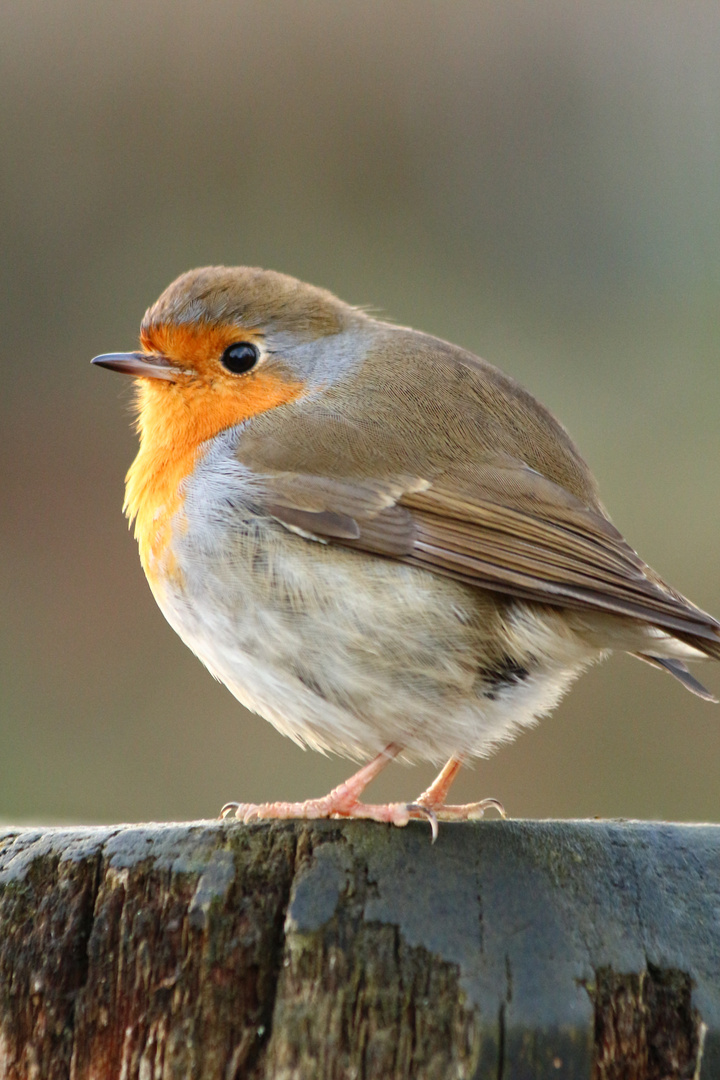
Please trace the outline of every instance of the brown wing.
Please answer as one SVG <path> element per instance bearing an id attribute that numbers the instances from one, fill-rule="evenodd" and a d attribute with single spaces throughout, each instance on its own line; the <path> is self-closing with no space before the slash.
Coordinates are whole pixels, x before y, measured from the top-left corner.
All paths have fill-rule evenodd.
<path id="1" fill-rule="evenodd" d="M 642 620 L 662 628 L 720 659 L 720 624 L 665 585 L 631 548 L 606 518 L 522 463 L 503 461 L 500 465 L 477 468 L 472 482 L 440 477 L 432 483 L 406 477 L 386 482 L 333 481 L 323 477 L 282 474 L 267 478 L 270 512 L 288 527 L 325 541 L 389 557 L 472 585 L 546 604 L 607 612 Z"/>
<path id="2" fill-rule="evenodd" d="M 546 604 L 615 613 L 656 625 L 720 659 L 720 624 L 667 587 L 639 558 L 605 516 L 593 477 L 568 435 L 551 414 L 514 381 L 481 360 L 444 342 L 367 320 L 362 361 L 343 368 L 342 350 L 333 344 L 333 364 L 341 370 L 337 378 L 325 367 L 314 391 L 299 400 L 256 417 L 241 434 L 236 455 L 265 488 L 267 509 L 289 528 L 324 541 L 393 558 L 472 585 Z"/>

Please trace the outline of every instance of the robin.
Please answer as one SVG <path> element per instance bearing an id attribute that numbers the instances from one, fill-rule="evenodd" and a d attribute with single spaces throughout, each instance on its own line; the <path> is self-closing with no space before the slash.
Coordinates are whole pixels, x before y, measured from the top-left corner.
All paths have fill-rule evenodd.
<path id="1" fill-rule="evenodd" d="M 125 511 L 134 524 L 142 565 L 160 609 L 183 640 L 242 703 L 301 745 L 370 762 L 327 796 L 300 803 L 228 804 L 223 810 L 241 819 L 351 817 L 405 824 L 413 817 L 447 820 L 477 817 L 496 800 L 448 806 L 447 793 L 464 759 L 486 755 L 553 708 L 579 673 L 617 648 L 670 673 L 699 697 L 715 700 L 686 668 L 686 661 L 720 656 L 720 623 L 681 596 L 644 563 L 611 523 L 591 472 L 560 423 L 512 378 L 458 346 L 371 317 L 325 291 L 282 274 L 253 268 L 209 267 L 186 272 L 167 288 L 142 319 L 140 352 L 104 354 L 92 362 L 136 378 L 139 452 L 127 475 Z M 371 805 L 360 801 L 365 786 L 394 758 L 447 763 L 431 786 L 412 804 Z"/>

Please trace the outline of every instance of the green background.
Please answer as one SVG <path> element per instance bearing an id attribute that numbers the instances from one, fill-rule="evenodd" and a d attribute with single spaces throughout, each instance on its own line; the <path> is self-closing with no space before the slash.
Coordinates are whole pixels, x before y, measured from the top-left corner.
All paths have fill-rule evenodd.
<path id="1" fill-rule="evenodd" d="M 645 559 L 696 602 L 720 616 L 718 366 L 720 343 L 720 7 L 716 1 L 397 2 L 160 0 L 112 3 L 5 0 L 0 14 L 1 484 L 0 817 L 9 820 L 128 820 L 213 816 L 226 799 L 300 798 L 323 793 L 350 771 L 346 762 L 303 752 L 240 707 L 176 638 L 153 603 L 121 512 L 123 476 L 135 452 L 126 382 L 88 365 L 95 353 L 133 348 L 143 311 L 178 273 L 197 264 L 244 263 L 276 268 L 329 288 L 344 298 L 468 347 L 516 376 L 563 420 L 595 471 L 612 518 Z M 514 816 L 634 816 L 718 820 L 720 712 L 645 665 L 617 656 L 584 677 L 556 714 L 457 782 L 460 799 L 497 796 Z M 376 798 L 412 798 L 433 772 L 392 766 L 374 788 Z M 719 694 L 720 669 L 708 665 L 699 675 Z"/>

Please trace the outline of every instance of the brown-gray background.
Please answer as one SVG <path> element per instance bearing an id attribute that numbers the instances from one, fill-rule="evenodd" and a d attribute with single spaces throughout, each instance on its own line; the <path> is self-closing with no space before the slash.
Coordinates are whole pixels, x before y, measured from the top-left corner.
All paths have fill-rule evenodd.
<path id="1" fill-rule="evenodd" d="M 174 636 L 153 603 L 121 512 L 123 474 L 134 453 L 128 385 L 87 363 L 98 352 L 133 348 L 143 310 L 179 271 L 206 263 L 249 263 L 280 269 L 330 288 L 351 302 L 374 305 L 389 317 L 464 344 L 518 377 L 562 418 L 595 470 L 614 520 L 648 561 L 697 602 L 720 615 L 718 368 L 720 341 L 720 8 L 715 0 L 480 2 L 293 0 L 5 1 L 0 17 L 2 417 L 0 817 L 16 819 L 104 820 L 211 816 L 225 800 L 318 795 L 345 776 L 348 764 L 301 751 L 239 706 Z M 499 796 L 513 815 L 628 815 L 717 820 L 720 712 L 642 664 L 616 657 L 583 679 L 558 712 L 457 783 L 459 797 Z M 393 767 L 376 787 L 377 798 L 412 797 L 431 773 Z M 719 692 L 720 668 L 701 674 Z"/>

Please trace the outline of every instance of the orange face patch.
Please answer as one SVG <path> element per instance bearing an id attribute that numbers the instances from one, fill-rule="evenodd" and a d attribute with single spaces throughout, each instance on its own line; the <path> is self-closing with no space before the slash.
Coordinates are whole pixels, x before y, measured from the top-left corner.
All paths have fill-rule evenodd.
<path id="1" fill-rule="evenodd" d="M 240 376 L 227 372 L 218 361 L 228 345 L 244 340 L 261 345 L 261 336 L 255 331 L 228 325 L 212 326 L 200 324 L 156 326 L 142 334 L 142 343 L 147 352 L 160 352 L 187 374 L 178 376 L 177 383 L 141 377 L 138 381 L 137 409 L 140 450 L 126 477 L 125 511 L 134 524 L 141 560 L 151 585 L 157 585 L 162 578 L 176 575 L 175 562 L 171 549 L 172 521 L 182 505 L 181 483 L 193 470 L 201 445 L 224 430 L 268 410 L 299 398 L 304 385 L 262 365 Z"/>
<path id="2" fill-rule="evenodd" d="M 211 324 L 200 320 L 190 324 L 156 324 L 141 331 L 141 342 L 144 349 L 150 352 L 159 352 L 183 366 L 192 369 L 200 376 L 206 376 L 211 374 L 224 350 L 234 342 L 244 341 L 262 344 L 262 335 L 258 330 L 230 324 Z"/>

